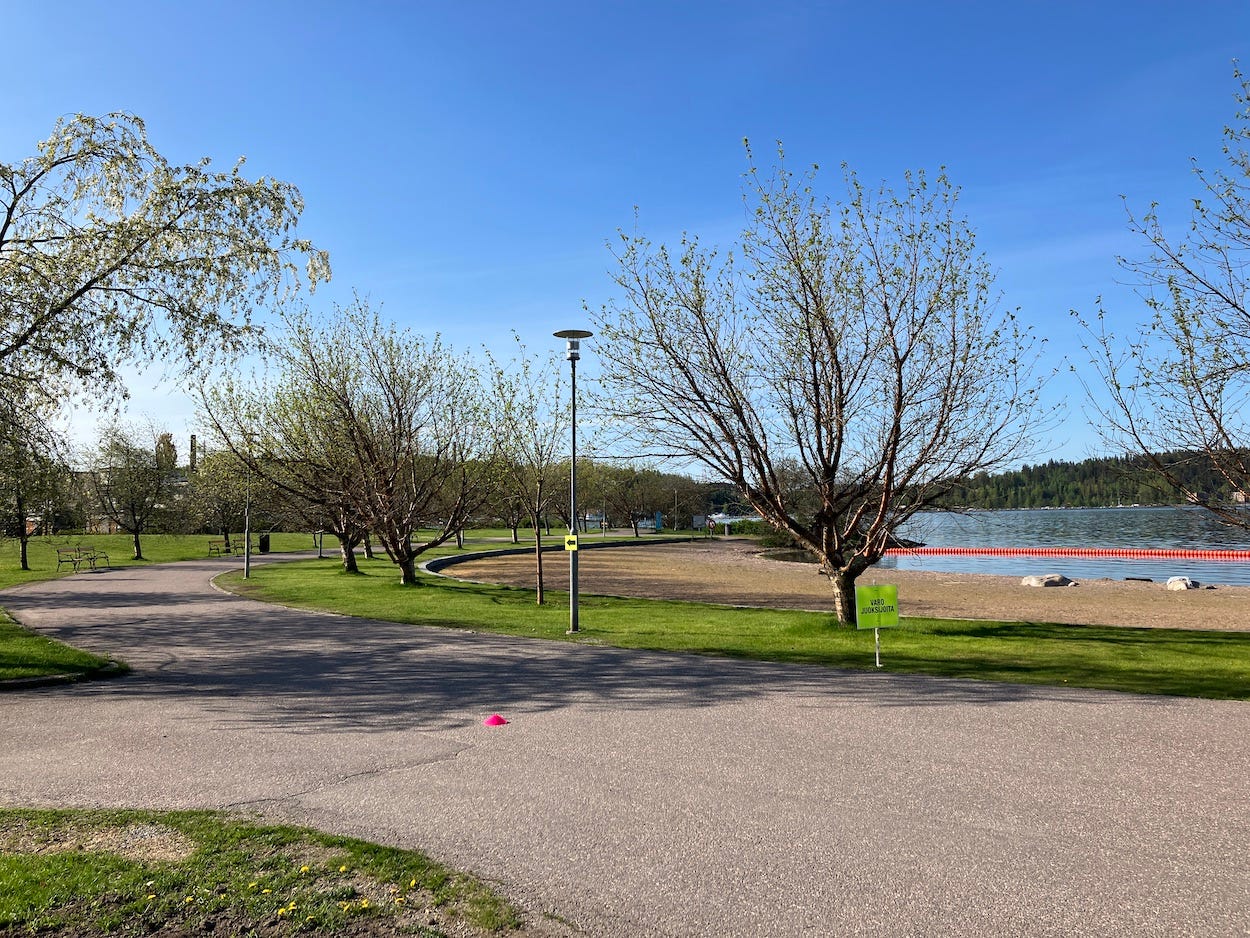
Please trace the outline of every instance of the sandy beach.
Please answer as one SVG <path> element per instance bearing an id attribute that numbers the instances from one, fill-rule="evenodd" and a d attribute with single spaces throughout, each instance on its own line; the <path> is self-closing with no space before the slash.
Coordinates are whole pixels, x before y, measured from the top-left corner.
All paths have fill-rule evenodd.
<path id="1" fill-rule="evenodd" d="M 860 583 L 892 583 L 898 585 L 900 609 L 904 616 L 916 616 L 1208 630 L 1250 630 L 1250 586 L 1169 592 L 1163 584 L 1104 579 L 1082 580 L 1076 587 L 1023 587 L 1018 577 L 909 571 L 884 571 L 880 575 L 866 574 Z M 588 593 L 832 612 L 832 594 L 827 580 L 812 565 L 768 559 L 753 541 L 732 538 L 581 551 L 579 563 L 580 590 Z M 446 572 L 460 578 L 526 587 L 533 585 L 533 553 L 472 561 L 449 568 Z M 567 566 L 561 553 L 545 556 L 546 585 L 550 589 L 567 589 Z M 1063 573 L 1061 561 L 1039 558 L 1036 574 Z"/>

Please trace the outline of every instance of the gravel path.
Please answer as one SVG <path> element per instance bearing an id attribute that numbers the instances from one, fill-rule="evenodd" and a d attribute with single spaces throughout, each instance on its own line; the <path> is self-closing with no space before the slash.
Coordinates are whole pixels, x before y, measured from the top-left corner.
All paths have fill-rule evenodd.
<path id="1" fill-rule="evenodd" d="M 1250 705 L 825 670 L 515 640 L 272 608 L 211 590 L 207 581 L 230 562 L 207 561 L 76 576 L 6 591 L 0 601 L 26 625 L 135 665 L 136 674 L 113 682 L 0 693 L 0 804 L 235 808 L 420 849 L 492 879 L 531 911 L 533 933 L 606 936 L 951 935 L 1245 935 L 1250 915 L 1250 729 Z M 496 729 L 480 725 L 494 711 L 513 721 Z"/>

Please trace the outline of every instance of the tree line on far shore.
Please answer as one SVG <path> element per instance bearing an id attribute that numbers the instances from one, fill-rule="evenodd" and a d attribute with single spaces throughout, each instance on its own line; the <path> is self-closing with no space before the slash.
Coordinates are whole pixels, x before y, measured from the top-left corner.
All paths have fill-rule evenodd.
<path id="1" fill-rule="evenodd" d="M 954 486 L 941 507 L 983 509 L 1074 508 L 1172 505 L 1190 503 L 1178 490 L 1163 483 L 1154 468 L 1157 463 L 1165 466 L 1190 491 L 1213 503 L 1234 504 L 1239 494 L 1200 451 L 1171 451 L 1148 456 L 1129 454 L 1111 457 L 1095 457 L 1077 461 L 1053 460 L 993 474 L 982 472 Z"/>

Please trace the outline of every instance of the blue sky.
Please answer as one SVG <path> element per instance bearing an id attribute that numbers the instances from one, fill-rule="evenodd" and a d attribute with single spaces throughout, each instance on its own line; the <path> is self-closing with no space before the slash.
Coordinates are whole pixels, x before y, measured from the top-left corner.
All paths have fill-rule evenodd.
<path id="1" fill-rule="evenodd" d="M 676 240 L 684 229 L 726 245 L 745 221 L 740 196 L 744 136 L 764 163 L 780 138 L 792 168 L 820 162 L 832 194 L 844 160 L 867 182 L 899 183 L 903 170 L 947 166 L 1007 304 L 1050 337 L 1046 365 L 1084 362 L 1068 309 L 1090 311 L 1101 294 L 1116 327 L 1130 331 L 1145 317 L 1114 258 L 1145 251 L 1127 230 L 1123 201 L 1139 212 L 1156 199 L 1178 232 L 1196 191 L 1189 160 L 1218 165 L 1222 128 L 1234 115 L 1232 61 L 1250 48 L 1250 2 L 965 3 L 665 2 L 279 3 L 5 3 L 6 59 L 10 90 L 0 117 L 0 161 L 23 159 L 62 114 L 126 110 L 144 117 L 153 144 L 175 162 L 209 156 L 222 168 L 246 154 L 249 171 L 295 182 L 307 202 L 300 232 L 331 252 L 335 279 L 312 300 L 317 307 L 366 293 L 393 319 L 464 348 L 484 342 L 504 351 L 512 328 L 534 349 L 549 342 L 552 330 L 584 324 L 583 302 L 597 308 L 613 295 L 606 241 L 635 218 L 654 241 Z M 1067 415 L 1037 446 L 1042 458 L 1081 458 L 1100 449 L 1083 413 L 1080 386 L 1062 373 L 1049 387 L 1047 403 Z M 178 387 L 136 375 L 132 410 L 153 415 L 181 436 L 193 428 L 193 408 Z M 582 361 L 593 369 L 593 339 Z"/>

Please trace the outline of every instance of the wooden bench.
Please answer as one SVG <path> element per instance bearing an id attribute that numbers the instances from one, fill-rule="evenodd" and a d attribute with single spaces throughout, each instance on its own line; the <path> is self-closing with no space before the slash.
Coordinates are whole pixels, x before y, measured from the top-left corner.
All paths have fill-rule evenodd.
<path id="1" fill-rule="evenodd" d="M 223 540 L 209 540 L 208 552 L 210 556 L 225 556 L 227 552 L 226 549 L 226 542 Z"/>
<path id="2" fill-rule="evenodd" d="M 66 547 L 64 548 L 56 548 L 57 558 L 57 570 L 59 571 L 63 565 L 70 565 L 76 573 L 82 560 L 79 548 Z"/>

